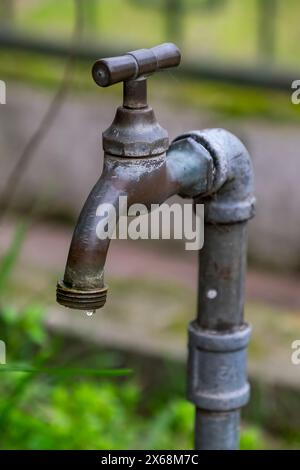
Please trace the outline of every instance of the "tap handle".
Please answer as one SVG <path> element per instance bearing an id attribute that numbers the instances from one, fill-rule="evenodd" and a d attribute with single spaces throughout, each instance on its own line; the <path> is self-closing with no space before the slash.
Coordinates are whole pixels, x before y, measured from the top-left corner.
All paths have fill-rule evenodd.
<path id="1" fill-rule="evenodd" d="M 121 56 L 101 59 L 96 61 L 92 69 L 92 74 L 95 81 L 100 87 L 106 87 L 119 82 L 136 79 L 140 77 L 149 75 L 157 71 L 172 67 L 178 66 L 181 59 L 181 55 L 180 51 L 174 43 L 165 43 L 149 49 L 141 49 L 127 53 Z"/>

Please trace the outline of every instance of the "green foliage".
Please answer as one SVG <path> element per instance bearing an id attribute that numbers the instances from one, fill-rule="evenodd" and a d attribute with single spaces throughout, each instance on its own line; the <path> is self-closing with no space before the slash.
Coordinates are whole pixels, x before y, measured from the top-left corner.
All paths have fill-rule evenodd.
<path id="1" fill-rule="evenodd" d="M 45 345 L 47 338 L 41 321 L 43 314 L 43 309 L 37 305 L 27 306 L 21 313 L 15 308 L 8 306 L 3 309 L 1 313 L 0 326 L 1 324 L 1 337 L 9 346 L 9 353 L 14 356 L 18 356 L 24 359 L 31 358 L 33 350 L 35 350 L 37 346 Z"/>
<path id="2" fill-rule="evenodd" d="M 143 426 L 141 418 L 133 419 L 132 415 L 137 404 L 138 390 L 133 384 L 125 383 L 120 387 L 112 382 L 104 382 L 100 384 L 85 382 L 81 382 L 66 386 L 60 384 L 44 389 L 44 396 L 37 397 L 34 387 L 21 407 L 15 408 L 11 414 L 9 424 L 6 428 L 4 448 L 43 449 L 113 449 L 134 447 L 134 443 L 138 439 Z"/>
<path id="3" fill-rule="evenodd" d="M 64 345 L 60 342 L 53 342 L 43 328 L 42 309 L 32 306 L 21 313 L 11 309 L 4 309 L 0 318 L 0 329 L 8 334 L 5 340 L 9 342 L 10 361 L 8 365 L 21 358 L 34 366 L 41 368 L 41 374 L 31 374 L 11 371 L 1 373 L 0 390 L 0 419 L 1 449 L 187 449 L 192 448 L 194 413 L 193 406 L 184 399 L 175 398 L 171 390 L 164 400 L 154 400 L 145 412 L 144 400 L 148 400 L 141 385 L 133 378 L 122 379 L 118 378 L 104 379 L 89 377 L 74 377 L 75 369 L 70 376 L 51 375 L 45 365 L 50 361 L 55 364 L 64 353 Z M 243 433 L 242 448 L 256 448 L 260 443 L 260 434 L 251 428 Z M 11 339 L 8 333 L 14 332 Z"/>
<path id="4" fill-rule="evenodd" d="M 184 399 L 169 399 L 169 401 L 162 406 L 153 418 L 148 424 L 148 430 L 145 444 L 147 449 L 192 449 L 193 443 L 194 407 Z"/>
<path id="5" fill-rule="evenodd" d="M 264 442 L 261 430 L 258 427 L 252 426 L 249 427 L 244 429 L 241 434 L 240 446 L 241 450 L 260 450 L 264 448 Z"/>
<path id="6" fill-rule="evenodd" d="M 249 0 L 112 0 L 89 0 L 89 2 L 82 1 L 86 25 L 86 32 L 93 35 L 102 44 L 118 45 L 123 50 L 129 50 L 126 45 L 135 48 L 153 45 L 170 39 L 167 35 L 166 21 L 176 9 L 176 4 L 181 3 L 184 10 L 182 17 L 183 31 L 182 42 L 179 37 L 179 46 L 185 50 L 185 56 L 189 54 L 199 60 L 203 57 L 210 58 L 223 62 L 228 60 L 251 64 L 260 54 L 261 49 L 257 36 L 257 26 L 259 19 L 259 1 Z M 41 34 L 58 38 L 66 38 L 70 33 L 74 19 L 74 0 L 63 0 L 58 9 L 56 0 L 44 0 L 39 2 L 18 2 L 16 26 L 32 34 Z M 279 0 L 279 10 L 276 18 L 276 8 L 274 12 L 276 25 L 276 54 L 274 65 L 280 67 L 298 68 L 298 56 L 299 32 L 298 21 L 300 4 L 298 0 Z"/>
<path id="7" fill-rule="evenodd" d="M 184 400 L 169 400 L 164 407 L 153 411 L 152 416 L 143 416 L 139 411 L 139 406 L 142 399 L 141 388 L 135 383 L 131 381 L 120 384 L 105 382 L 98 384 L 91 382 L 80 382 L 69 386 L 59 385 L 44 388 L 32 386 L 30 392 L 20 405 L 12 410 L 3 436 L 1 448 L 9 449 L 112 449 L 191 449 L 193 440 L 193 419 L 194 411 L 192 406 Z M 262 445 L 261 433 L 255 428 L 249 428 L 242 432 L 241 449 L 260 449 Z"/>

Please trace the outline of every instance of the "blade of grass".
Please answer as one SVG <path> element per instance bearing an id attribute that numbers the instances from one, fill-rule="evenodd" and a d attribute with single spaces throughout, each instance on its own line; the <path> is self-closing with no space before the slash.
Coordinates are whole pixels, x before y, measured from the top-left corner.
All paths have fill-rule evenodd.
<path id="1" fill-rule="evenodd" d="M 132 369 L 93 369 L 89 368 L 61 367 L 33 367 L 29 365 L 0 365 L 0 373 L 15 372 L 27 373 L 32 374 L 52 374 L 65 376 L 66 375 L 79 375 L 98 376 L 109 377 L 120 376 L 124 376 L 128 375 L 132 373 Z"/>

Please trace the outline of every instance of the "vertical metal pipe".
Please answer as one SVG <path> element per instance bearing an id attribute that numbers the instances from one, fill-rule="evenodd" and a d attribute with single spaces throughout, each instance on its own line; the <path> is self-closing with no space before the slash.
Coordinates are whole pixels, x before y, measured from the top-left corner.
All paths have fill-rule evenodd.
<path id="1" fill-rule="evenodd" d="M 251 331 L 250 326 L 244 322 L 243 310 L 244 306 L 247 245 L 247 221 L 254 215 L 255 203 L 253 192 L 253 173 L 250 156 L 242 143 L 230 132 L 220 129 L 193 131 L 189 134 L 197 143 L 204 146 L 209 152 L 213 160 L 215 169 L 213 185 L 204 197 L 198 196 L 194 201 L 205 204 L 205 218 L 204 245 L 199 254 L 199 277 L 197 318 L 189 324 L 188 387 L 187 393 L 189 400 L 193 402 L 196 408 L 195 443 L 197 449 L 237 449 L 239 445 L 239 428 L 240 408 L 248 402 L 250 389 L 247 379 L 247 348 Z"/>
<path id="2" fill-rule="evenodd" d="M 210 412 L 196 408 L 195 425 L 195 449 L 204 450 L 238 450 L 238 440 L 240 416 L 239 411 L 221 412 Z"/>
<path id="3" fill-rule="evenodd" d="M 199 252 L 199 278 L 197 324 L 200 328 L 218 332 L 234 331 L 243 325 L 243 314 L 246 264 L 247 226 L 246 222 L 230 224 L 205 224 L 205 241 L 203 249 Z M 196 407 L 195 441 L 196 449 L 237 449 L 239 445 L 239 421 L 240 413 L 238 409 L 226 411 L 212 411 Z M 216 387 L 216 394 L 226 393 L 220 382 Z M 216 374 L 211 360 L 209 374 Z M 226 370 L 225 363 L 223 372 L 230 374 L 230 370 Z M 216 361 L 222 361 L 223 357 L 218 357 Z M 237 396 L 240 390 L 236 390 Z"/>
<path id="4" fill-rule="evenodd" d="M 247 222 L 243 222 L 230 224 L 210 224 L 206 222 L 204 233 L 204 245 L 202 249 L 199 253 L 199 274 L 198 281 L 199 285 L 198 296 L 197 321 L 199 327 L 214 330 L 226 330 L 243 324 L 243 315 L 247 246 Z"/>

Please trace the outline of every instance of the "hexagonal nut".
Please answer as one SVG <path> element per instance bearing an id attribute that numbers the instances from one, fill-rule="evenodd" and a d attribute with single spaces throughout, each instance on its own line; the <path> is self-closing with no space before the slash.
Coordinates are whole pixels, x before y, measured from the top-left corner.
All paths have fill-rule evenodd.
<path id="1" fill-rule="evenodd" d="M 169 146 L 169 140 L 167 131 L 160 126 L 156 119 L 153 111 L 150 107 L 139 109 L 129 109 L 122 107 L 118 107 L 116 115 L 112 124 L 107 130 L 103 132 L 103 148 L 105 152 L 116 156 L 133 157 L 141 157 L 158 155 L 166 152 Z"/>

